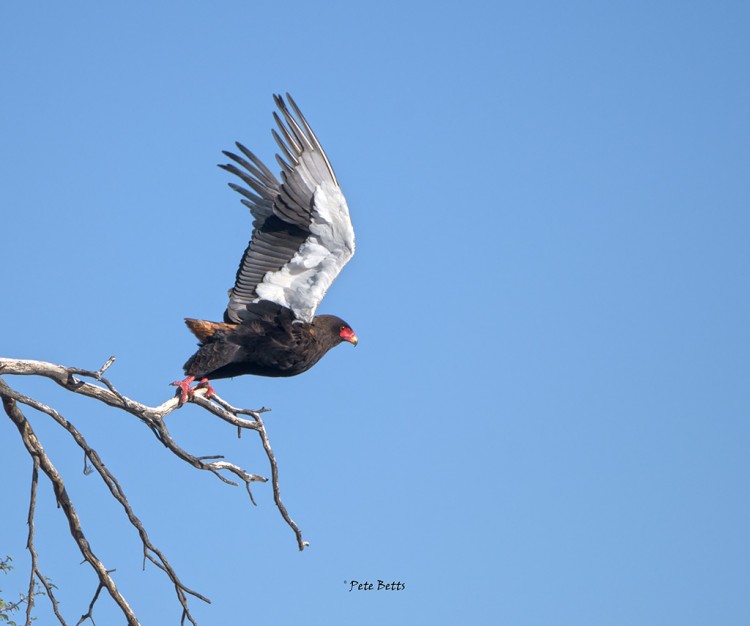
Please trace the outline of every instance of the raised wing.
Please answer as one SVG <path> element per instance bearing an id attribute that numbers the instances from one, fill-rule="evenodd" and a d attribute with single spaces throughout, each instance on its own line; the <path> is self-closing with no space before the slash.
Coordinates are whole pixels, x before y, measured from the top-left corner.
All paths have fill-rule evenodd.
<path id="1" fill-rule="evenodd" d="M 286 95 L 287 104 L 281 96 L 275 95 L 274 99 L 280 113 L 273 114 L 280 132 L 271 131 L 282 153 L 275 156 L 281 168 L 281 183 L 255 155 L 240 144 L 236 144 L 242 156 L 229 152 L 223 152 L 235 163 L 220 166 L 241 178 L 248 188 L 230 182 L 230 187 L 243 196 L 242 203 L 249 207 L 254 219 L 252 236 L 239 267 L 234 287 L 229 291 L 229 303 L 224 317 L 226 321 L 239 323 L 253 316 L 247 306 L 264 299 L 292 310 L 297 319 L 311 321 L 320 302 L 335 278 L 354 253 L 355 239 L 347 205 L 333 170 L 317 138 L 291 96 Z"/>

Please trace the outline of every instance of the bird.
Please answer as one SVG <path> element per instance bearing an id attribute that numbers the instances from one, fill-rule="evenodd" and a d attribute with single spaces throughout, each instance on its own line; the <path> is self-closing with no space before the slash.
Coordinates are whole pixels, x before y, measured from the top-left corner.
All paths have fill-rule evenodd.
<path id="1" fill-rule="evenodd" d="M 347 203 L 330 162 L 311 127 L 288 92 L 285 97 L 274 95 L 275 108 L 273 117 L 278 128 L 271 131 L 280 151 L 275 157 L 280 167 L 280 182 L 258 157 L 239 142 L 235 144 L 239 153 L 222 152 L 232 162 L 218 166 L 239 178 L 243 185 L 230 182 L 228 186 L 242 196 L 241 201 L 249 209 L 253 219 L 251 239 L 242 256 L 233 287 L 228 291 L 229 300 L 221 322 L 186 318 L 186 325 L 199 341 L 199 348 L 183 366 L 186 379 L 170 383 L 178 388 L 180 405 L 192 397 L 196 388 L 203 387 L 208 398 L 216 394 L 210 381 L 243 375 L 291 377 L 309 370 L 332 348 L 344 342 L 357 346 L 358 338 L 348 323 L 335 315 L 315 314 L 326 292 L 355 251 L 355 237 Z"/>

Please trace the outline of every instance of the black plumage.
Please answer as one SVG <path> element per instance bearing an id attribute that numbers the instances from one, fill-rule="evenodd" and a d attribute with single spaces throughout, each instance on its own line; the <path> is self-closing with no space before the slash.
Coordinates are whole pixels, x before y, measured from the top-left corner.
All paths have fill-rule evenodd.
<path id="1" fill-rule="evenodd" d="M 301 322 L 295 319 L 290 309 L 262 300 L 258 305 L 251 305 L 252 316 L 241 324 L 214 323 L 190 319 L 186 320 L 188 327 L 201 341 L 200 348 L 184 365 L 185 374 L 198 378 L 220 379 L 247 374 L 274 377 L 288 377 L 302 373 L 314 366 L 327 351 L 345 341 L 357 342 L 348 324 L 338 317 L 330 315 L 320 315 L 315 317 L 312 323 Z"/>

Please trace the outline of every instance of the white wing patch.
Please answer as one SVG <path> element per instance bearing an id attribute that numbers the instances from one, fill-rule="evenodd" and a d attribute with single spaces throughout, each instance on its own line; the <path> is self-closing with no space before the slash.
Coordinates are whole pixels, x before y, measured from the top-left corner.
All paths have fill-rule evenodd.
<path id="1" fill-rule="evenodd" d="M 248 317 L 250 305 L 261 300 L 269 301 L 291 310 L 297 319 L 311 322 L 321 300 L 343 267 L 354 254 L 355 239 L 347 205 L 333 170 L 315 134 L 288 93 L 285 101 L 281 96 L 273 96 L 279 111 L 273 115 L 279 129 L 271 131 L 281 151 L 276 157 L 281 169 L 281 184 L 261 161 L 241 144 L 236 144 L 243 156 L 225 152 L 235 163 L 221 166 L 240 178 L 247 186 L 232 185 L 243 197 L 242 202 L 249 207 L 255 220 L 253 234 L 241 261 L 225 314 L 226 321 L 240 323 Z"/>
<path id="2" fill-rule="evenodd" d="M 309 228 L 310 234 L 293 258 L 279 271 L 266 274 L 256 288 L 258 299 L 269 300 L 292 309 L 298 318 L 310 322 L 322 298 L 343 267 L 354 254 L 355 240 L 347 203 L 339 187 L 327 181 L 314 186 L 312 218 Z"/>

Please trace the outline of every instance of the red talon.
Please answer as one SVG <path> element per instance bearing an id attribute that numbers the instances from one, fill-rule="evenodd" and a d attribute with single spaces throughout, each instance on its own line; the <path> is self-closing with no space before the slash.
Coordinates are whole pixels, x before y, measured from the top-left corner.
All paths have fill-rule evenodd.
<path id="1" fill-rule="evenodd" d="M 216 394 L 207 377 L 201 379 L 197 385 L 193 388 L 190 387 L 191 383 L 195 380 L 195 376 L 186 376 L 185 380 L 172 382 L 171 385 L 180 388 L 180 405 L 184 404 L 188 399 L 192 399 L 194 395 L 195 389 L 202 388 L 206 389 L 205 398 L 209 399 Z"/>
<path id="2" fill-rule="evenodd" d="M 204 377 L 199 382 L 199 383 L 195 388 L 202 387 L 206 389 L 205 398 L 209 399 L 216 394 L 208 379 Z"/>
<path id="3" fill-rule="evenodd" d="M 181 390 L 180 397 L 180 405 L 184 404 L 187 400 L 193 396 L 193 389 L 190 388 L 190 384 L 195 380 L 195 376 L 187 376 L 184 380 L 180 381 L 175 381 L 169 384 L 177 387 Z"/>

